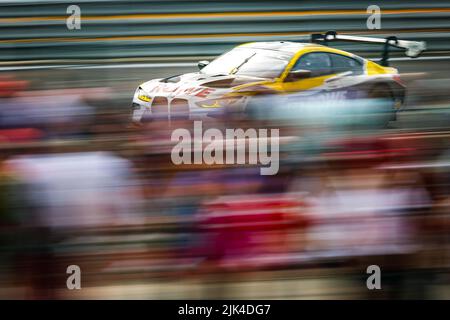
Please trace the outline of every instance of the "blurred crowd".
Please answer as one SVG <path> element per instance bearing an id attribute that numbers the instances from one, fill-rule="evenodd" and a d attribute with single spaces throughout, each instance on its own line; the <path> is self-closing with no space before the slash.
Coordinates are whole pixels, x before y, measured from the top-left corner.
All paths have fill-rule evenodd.
<path id="1" fill-rule="evenodd" d="M 111 88 L 93 88 L 46 90 L 32 90 L 26 81 L 3 76 L 0 83 L 0 298 L 52 299 L 75 298 L 308 298 L 315 297 L 348 298 L 449 298 L 450 164 L 449 131 L 406 127 L 401 130 L 345 127 L 336 128 L 319 122 L 300 123 L 281 117 L 275 120 L 234 118 L 225 124 L 215 118 L 210 127 L 261 128 L 280 128 L 281 137 L 288 137 L 280 148 L 280 172 L 273 176 L 261 176 L 259 168 L 253 165 L 173 165 L 170 159 L 171 148 L 170 133 L 175 128 L 192 126 L 187 120 L 171 123 L 156 121 L 138 127 L 130 123 L 131 109 L 108 109 L 113 96 Z M 80 266 L 82 290 L 72 291 L 66 287 L 68 265 Z M 371 265 L 380 266 L 382 290 L 368 290 L 366 268 Z"/>

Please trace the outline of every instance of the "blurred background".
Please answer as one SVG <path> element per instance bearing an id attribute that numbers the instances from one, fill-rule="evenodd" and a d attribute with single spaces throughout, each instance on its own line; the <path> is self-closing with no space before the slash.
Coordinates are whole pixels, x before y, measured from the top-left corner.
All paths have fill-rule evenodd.
<path id="1" fill-rule="evenodd" d="M 196 1 L 76 1 L 81 10 L 81 29 L 68 30 L 66 23 L 70 1 L 0 1 L 0 299 L 350 299 L 450 299 L 449 249 L 450 213 L 450 1 L 270 1 L 266 0 Z M 241 43 L 252 41 L 287 40 L 309 42 L 309 34 L 330 30 L 348 34 L 385 36 L 396 35 L 399 39 L 426 41 L 428 50 L 418 59 L 410 59 L 394 50 L 390 66 L 398 68 L 408 89 L 405 107 L 397 114 L 397 120 L 387 128 L 374 127 L 370 122 L 348 114 L 336 117 L 321 113 L 304 118 L 301 113 L 286 115 L 283 110 L 232 124 L 240 128 L 279 128 L 286 142 L 281 146 L 280 171 L 276 176 L 260 176 L 257 166 L 174 166 L 170 159 L 170 126 L 157 122 L 141 128 L 130 124 L 132 95 L 139 84 L 150 79 L 197 71 L 197 61 L 211 59 Z M 336 47 L 378 61 L 381 47 L 356 43 L 337 43 Z M 66 289 L 66 267 L 73 264 L 81 267 L 81 290 Z M 380 265 L 382 290 L 367 290 L 367 266 Z M 381 30 L 367 30 L 368 6 L 374 4 L 381 8 Z M 210 125 L 218 128 L 225 125 L 218 120 Z"/>

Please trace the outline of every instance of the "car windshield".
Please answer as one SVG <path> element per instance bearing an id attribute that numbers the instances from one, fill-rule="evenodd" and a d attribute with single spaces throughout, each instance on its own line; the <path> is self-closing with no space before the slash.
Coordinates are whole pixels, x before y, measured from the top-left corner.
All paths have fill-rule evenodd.
<path id="1" fill-rule="evenodd" d="M 211 75 L 215 75 L 219 74 L 228 75 L 234 74 L 239 75 L 252 76 L 264 78 L 275 78 L 280 76 L 292 57 L 290 54 L 272 50 L 249 48 L 236 48 L 218 57 L 202 69 L 200 73 Z"/>

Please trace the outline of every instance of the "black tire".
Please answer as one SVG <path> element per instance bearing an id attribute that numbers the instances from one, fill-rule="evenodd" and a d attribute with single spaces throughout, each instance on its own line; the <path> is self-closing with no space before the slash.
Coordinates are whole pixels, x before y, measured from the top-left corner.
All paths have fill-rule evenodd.
<path id="1" fill-rule="evenodd" d="M 387 84 L 375 84 L 370 90 L 368 94 L 368 99 L 379 99 L 383 101 L 380 111 L 376 120 L 379 121 L 379 124 L 384 127 L 388 127 L 390 121 L 395 121 L 396 119 L 395 101 L 394 97 L 390 88 Z"/>

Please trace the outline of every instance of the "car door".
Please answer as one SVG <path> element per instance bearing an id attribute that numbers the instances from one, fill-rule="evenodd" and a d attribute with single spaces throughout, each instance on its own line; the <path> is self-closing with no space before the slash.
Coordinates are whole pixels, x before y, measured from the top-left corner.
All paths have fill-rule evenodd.
<path id="1" fill-rule="evenodd" d="M 363 62 L 355 58 L 350 57 L 335 53 L 328 53 L 330 58 L 333 72 L 333 76 L 325 80 L 325 84 L 326 90 L 331 91 L 336 90 L 342 92 L 347 92 L 348 89 L 362 82 L 366 79 L 363 77 L 364 71 Z"/>
<path id="2" fill-rule="evenodd" d="M 288 76 L 283 83 L 283 90 L 286 92 L 301 92 L 308 95 L 324 89 L 325 88 L 326 80 L 332 78 L 334 74 L 330 55 L 325 52 L 311 52 L 303 55 L 299 58 L 290 71 L 307 70 L 311 72 L 310 76 L 304 79 L 290 80 Z M 312 90 L 309 93 L 308 90 Z"/>

